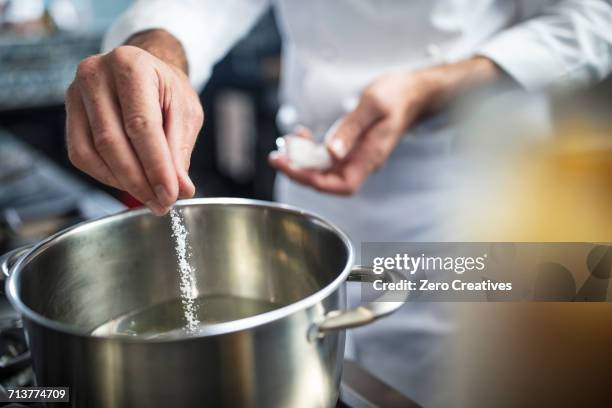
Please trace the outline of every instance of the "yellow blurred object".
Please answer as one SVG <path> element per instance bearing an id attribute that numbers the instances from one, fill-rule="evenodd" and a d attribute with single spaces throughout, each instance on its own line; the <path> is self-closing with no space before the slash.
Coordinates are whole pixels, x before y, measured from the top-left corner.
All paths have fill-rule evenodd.
<path id="1" fill-rule="evenodd" d="M 601 134 L 583 124 L 569 126 L 549 142 L 540 143 L 518 157 L 514 157 L 503 170 L 506 174 L 505 181 L 492 196 L 493 200 L 484 200 L 488 207 L 481 208 L 472 216 L 486 219 L 490 222 L 475 224 L 482 226 L 482 236 L 491 241 L 540 242 L 568 241 L 573 242 L 612 242 L 612 132 Z"/>
<path id="2" fill-rule="evenodd" d="M 595 303 L 509 303 L 467 304 L 462 307 L 460 336 L 457 343 L 455 381 L 453 389 L 457 399 L 454 406 L 470 408 L 489 407 L 598 407 L 611 406 L 612 400 L 609 390 L 609 382 L 612 375 L 612 306 L 609 302 Z"/>
<path id="3" fill-rule="evenodd" d="M 612 406 L 612 395 L 608 392 L 612 369 L 612 304 L 608 302 L 525 302 L 521 303 L 474 303 L 459 305 L 458 312 L 460 329 L 456 344 L 454 384 L 457 406 L 470 407 Z M 555 138 L 510 153 L 510 160 L 501 160 L 497 169 L 488 174 L 488 188 L 471 198 L 472 204 L 466 214 L 477 239 L 489 241 L 526 242 L 612 242 L 612 131 L 575 121 L 560 126 Z M 585 283 L 585 277 L 573 274 L 579 287 Z M 586 260 L 575 259 L 584 265 L 587 272 Z M 604 276 L 595 276 L 591 279 L 608 279 Z"/>

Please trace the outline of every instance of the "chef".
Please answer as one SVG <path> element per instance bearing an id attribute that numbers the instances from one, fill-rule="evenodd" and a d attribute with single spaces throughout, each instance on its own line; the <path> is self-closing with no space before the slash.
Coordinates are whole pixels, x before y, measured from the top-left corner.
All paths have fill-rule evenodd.
<path id="1" fill-rule="evenodd" d="M 531 91 L 559 84 L 580 85 L 594 82 L 609 74 L 612 63 L 612 2 L 608 0 L 275 0 L 144 0 L 135 2 L 112 27 L 104 40 L 104 53 L 83 60 L 66 95 L 68 153 L 74 165 L 101 182 L 129 192 L 157 214 L 164 214 L 177 199 L 193 196 L 195 188 L 188 175 L 191 152 L 204 119 L 197 93 L 208 80 L 213 65 L 245 34 L 269 5 L 274 6 L 283 38 L 279 125 L 284 132 L 294 132 L 326 144 L 334 163 L 327 171 L 294 169 L 280 153 L 271 154 L 270 163 L 281 171 L 276 183 L 277 200 L 317 212 L 347 231 L 357 249 L 363 241 L 422 241 L 451 240 L 439 223 L 448 204 L 443 198 L 445 174 L 452 171 L 453 141 L 455 134 L 443 109 L 459 90 L 507 79 Z M 447 353 L 444 341 L 452 330 L 445 308 L 435 304 L 407 304 L 400 313 L 375 325 L 353 331 L 352 356 L 385 381 L 425 405 L 442 404 L 445 395 L 435 382 Z M 340 118 L 334 130 L 323 141 L 323 135 Z"/>

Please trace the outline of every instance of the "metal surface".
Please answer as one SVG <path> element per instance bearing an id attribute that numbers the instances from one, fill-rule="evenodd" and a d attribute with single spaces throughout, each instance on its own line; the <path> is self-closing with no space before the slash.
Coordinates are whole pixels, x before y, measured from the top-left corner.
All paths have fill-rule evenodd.
<path id="1" fill-rule="evenodd" d="M 10 270 L 17 260 L 32 249 L 34 245 L 28 245 L 18 248 L 14 249 L 6 253 L 0 257 L 0 269 L 1 273 L 0 278 L 0 282 L 4 283 L 5 278 L 9 277 Z"/>
<path id="2" fill-rule="evenodd" d="M 279 306 L 275 310 L 243 319 L 206 325 L 198 336 L 169 340 L 148 340 L 126 337 L 93 337 L 88 334 L 99 325 L 127 312 L 174 299 L 178 296 L 178 278 L 168 217 L 154 217 L 144 210 L 131 211 L 73 227 L 44 241 L 18 260 L 12 268 L 7 287 L 9 299 L 22 315 L 30 343 L 38 384 L 48 386 L 71 386 L 71 406 L 86 407 L 248 406 L 317 407 L 333 406 L 337 400 L 344 347 L 344 331 L 331 332 L 320 338 L 309 339 L 308 333 L 332 310 L 342 310 L 346 304 L 344 285 L 353 260 L 352 248 L 344 234 L 322 219 L 294 208 L 263 202 L 235 199 L 197 199 L 180 203 L 190 236 L 200 295 L 230 295 L 272 302 Z"/>
<path id="3" fill-rule="evenodd" d="M 317 325 L 317 330 L 319 335 L 324 335 L 334 331 L 362 326 L 373 322 L 392 313 L 401 307 L 406 299 L 403 301 L 385 301 L 384 294 L 375 301 L 346 311 L 332 311 L 327 314 L 324 320 Z M 395 271 L 385 271 L 382 275 L 375 274 L 371 267 L 361 266 L 356 266 L 352 268 L 348 278 L 349 281 L 370 282 L 376 279 L 380 279 L 389 282 L 398 283 L 403 279 L 402 275 Z M 404 293 L 407 298 L 408 293 L 406 290 Z"/>

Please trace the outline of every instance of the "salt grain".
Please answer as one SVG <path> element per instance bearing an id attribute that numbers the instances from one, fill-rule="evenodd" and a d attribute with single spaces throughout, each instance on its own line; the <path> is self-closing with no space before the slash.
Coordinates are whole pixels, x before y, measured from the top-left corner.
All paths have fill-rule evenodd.
<path id="1" fill-rule="evenodd" d="M 198 297 L 198 293 L 195 272 L 195 268 L 190 264 L 191 253 L 189 252 L 188 237 L 188 232 L 185 225 L 182 212 L 175 208 L 170 209 L 172 233 L 175 243 L 175 251 L 178 263 L 180 298 L 182 304 L 185 321 L 185 329 L 188 333 L 192 333 L 196 332 L 200 322 L 198 318 L 198 308 L 195 301 Z"/>

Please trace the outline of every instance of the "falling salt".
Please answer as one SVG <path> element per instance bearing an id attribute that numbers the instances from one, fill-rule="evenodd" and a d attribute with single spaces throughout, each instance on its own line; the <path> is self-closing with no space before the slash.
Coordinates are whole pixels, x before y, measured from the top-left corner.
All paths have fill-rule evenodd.
<path id="1" fill-rule="evenodd" d="M 179 280 L 180 298 L 182 305 L 185 321 L 185 330 L 189 333 L 194 333 L 200 324 L 198 317 L 198 309 L 196 301 L 198 293 L 195 273 L 195 269 L 190 262 L 191 255 L 188 244 L 188 232 L 185 225 L 183 216 L 181 211 L 173 207 L 170 211 L 172 232 L 172 236 L 175 242 L 175 251 L 178 263 Z"/>

